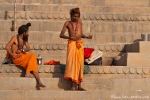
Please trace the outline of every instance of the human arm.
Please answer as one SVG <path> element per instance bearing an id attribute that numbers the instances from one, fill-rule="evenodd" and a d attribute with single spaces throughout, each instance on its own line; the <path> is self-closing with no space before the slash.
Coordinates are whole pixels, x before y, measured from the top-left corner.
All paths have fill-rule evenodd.
<path id="1" fill-rule="evenodd" d="M 80 39 L 82 37 L 73 36 L 69 36 L 71 35 L 67 36 L 65 34 L 66 30 L 68 26 L 69 22 L 65 22 L 65 23 L 62 30 L 60 34 L 60 38 L 69 39 L 76 41 Z M 69 34 L 71 34 L 70 32 Z"/>
<path id="2" fill-rule="evenodd" d="M 26 49 L 25 47 L 24 49 L 23 47 L 22 52 L 29 52 L 30 51 L 30 47 L 28 42 L 25 42 Z"/>
<path id="3" fill-rule="evenodd" d="M 68 22 L 65 22 L 62 30 L 60 34 L 60 38 L 68 39 L 72 39 L 70 37 L 65 35 L 66 30 L 67 28 Z"/>
<path id="4" fill-rule="evenodd" d="M 81 25 L 81 38 L 83 38 L 92 39 L 92 35 L 87 36 L 83 34 L 82 25 L 82 21 L 80 21 Z"/>
<path id="5" fill-rule="evenodd" d="M 19 55 L 14 56 L 11 49 L 12 44 L 16 41 L 17 37 L 15 36 L 13 36 L 9 42 L 7 44 L 5 48 L 10 55 L 11 57 L 15 58 L 19 58 L 21 56 Z"/>

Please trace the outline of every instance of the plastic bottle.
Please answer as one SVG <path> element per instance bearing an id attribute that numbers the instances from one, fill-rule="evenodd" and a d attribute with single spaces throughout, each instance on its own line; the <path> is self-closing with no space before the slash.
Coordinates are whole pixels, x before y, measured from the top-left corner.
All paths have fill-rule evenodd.
<path id="1" fill-rule="evenodd" d="M 42 57 L 39 55 L 38 54 L 37 61 L 38 65 L 41 65 L 42 63 Z"/>

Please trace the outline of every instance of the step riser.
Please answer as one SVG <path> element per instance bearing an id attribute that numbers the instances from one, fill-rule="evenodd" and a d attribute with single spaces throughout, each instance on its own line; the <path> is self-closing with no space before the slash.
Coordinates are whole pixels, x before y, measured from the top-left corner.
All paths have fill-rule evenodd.
<path id="1" fill-rule="evenodd" d="M 124 37 L 121 39 L 124 39 L 125 37 L 126 36 L 120 34 L 123 33 L 131 34 L 133 35 L 129 35 L 133 37 L 137 36 L 137 32 L 138 33 L 140 34 L 143 33 L 148 33 L 149 30 L 147 29 L 150 24 L 149 21 L 143 21 L 145 22 L 138 21 L 133 23 L 129 22 L 122 21 L 122 22 L 117 21 L 114 23 L 99 21 L 94 22 L 90 21 L 84 21 L 83 19 L 83 32 L 86 33 L 90 34 L 91 33 L 102 34 L 100 35 L 106 34 L 115 33 L 111 35 L 113 35 L 118 34 Z M 65 20 L 60 21 L 59 19 L 58 21 L 52 20 L 35 20 L 25 21 L 27 20 L 21 21 L 23 20 L 19 20 L 16 22 L 17 28 L 23 24 L 30 22 L 31 22 L 32 26 L 30 27 L 30 31 L 35 31 L 35 32 L 39 31 L 44 32 L 48 31 L 49 32 L 60 33 L 63 27 Z M 11 19 L 10 21 L 3 20 L 5 21 L 0 21 L 1 23 L 5 23 L 0 25 L 1 31 L 6 31 L 10 32 L 12 27 L 12 23 Z M 140 25 L 140 26 L 137 25 L 141 24 Z M 136 34 L 134 34 L 135 32 Z M 127 28 L 124 28 L 125 27 Z M 131 27 L 133 28 L 130 28 Z"/>
<path id="2" fill-rule="evenodd" d="M 150 53 L 150 41 L 139 41 L 141 42 L 137 42 L 133 44 L 126 45 L 126 52 L 135 52 L 138 53 L 136 52 L 141 53 Z"/>
<path id="3" fill-rule="evenodd" d="M 148 79 L 109 79 L 91 78 L 84 78 L 83 82 L 82 83 L 82 87 L 89 91 L 101 90 L 108 91 L 132 91 L 139 90 L 146 91 L 150 91 L 150 83 L 149 85 L 150 80 Z M 36 90 L 36 82 L 34 78 L 0 78 L 0 90 Z M 62 78 L 41 78 L 42 83 L 47 86 L 45 87 L 47 88 L 40 88 L 43 90 L 69 90 L 70 88 L 70 81 L 67 81 Z M 74 86 L 76 86 L 75 83 Z M 131 88 L 128 88 L 129 87 Z"/>
<path id="4" fill-rule="evenodd" d="M 109 21 L 120 21 L 118 22 L 125 21 L 148 21 L 150 20 L 149 15 L 149 13 L 148 13 L 150 10 L 149 8 L 146 8 L 146 10 L 141 8 L 136 8 L 142 11 L 142 9 L 144 14 L 141 14 L 140 11 L 135 13 L 130 10 L 129 14 L 128 11 L 123 13 L 120 11 L 114 13 L 114 10 L 117 10 L 117 8 L 106 7 L 110 10 L 106 11 L 99 12 L 99 11 L 96 6 L 95 9 L 96 7 L 95 11 L 91 12 L 87 12 L 90 10 L 84 10 L 79 18 L 84 21 L 87 20 L 93 21 L 91 20 L 98 21 L 106 20 Z M 45 11 L 44 14 L 42 11 L 38 10 L 38 11 L 28 9 L 30 10 L 27 11 L 20 11 L 20 10 L 15 13 L 17 14 L 14 14 L 14 11 L 7 11 L 7 13 L 3 11 L 1 12 L 0 13 L 2 14 L 0 18 L 3 20 L 14 20 L 14 16 L 16 15 L 17 22 L 18 21 L 24 20 L 42 21 L 40 20 L 46 21 L 50 21 L 54 20 L 59 21 L 64 21 L 70 19 L 70 14 L 65 12 L 69 10 L 67 9 L 60 13 L 60 11 L 53 12 L 53 10 L 49 11 Z M 105 8 L 100 7 L 100 10 Z M 5 17 L 4 19 L 2 15 L 6 16 Z M 122 9 L 127 9 L 125 8 L 119 8 Z M 84 7 L 88 7 L 90 6 L 86 6 Z M 36 9 L 38 9 L 37 7 Z M 105 13 L 102 13 L 103 12 Z"/>
<path id="5" fill-rule="evenodd" d="M 91 74 L 95 75 L 99 75 L 100 78 L 102 74 L 103 75 L 107 75 L 105 76 L 109 75 L 107 76 L 111 75 L 109 76 L 113 75 L 112 76 L 114 75 L 115 77 L 115 74 L 117 79 L 117 76 L 122 75 L 124 76 L 121 76 L 125 78 L 125 77 L 129 78 L 131 76 L 134 78 L 142 78 L 144 74 L 145 75 L 150 75 L 150 70 L 149 72 L 150 68 L 149 67 L 145 67 L 129 66 L 105 66 L 101 65 L 103 66 L 97 65 L 89 65 L 89 69 L 87 66 L 86 69 L 87 67 L 86 72 L 85 76 L 86 74 L 87 76 Z M 39 73 L 45 76 L 47 76 L 48 74 L 48 76 L 52 74 L 52 75 L 56 75 L 56 76 L 62 73 L 64 68 L 63 66 L 59 65 L 39 65 L 38 68 Z M 6 75 L 6 77 L 8 73 L 8 75 L 15 74 L 13 75 L 18 74 L 19 77 L 22 73 L 22 76 L 25 72 L 25 71 L 22 67 L 18 66 L 13 65 L 15 64 L 7 65 L 9 64 L 5 64 L 0 66 L 0 74 L 2 75 Z"/>
<path id="6" fill-rule="evenodd" d="M 128 0 L 126 1 L 122 0 L 118 1 L 117 0 L 112 3 L 112 1 L 110 0 L 103 0 L 99 1 L 91 0 L 89 2 L 77 0 L 76 1 L 74 0 L 70 1 L 66 0 L 60 1 L 55 1 L 43 0 L 45 1 L 37 0 L 27 0 L 23 1 L 17 1 L 17 5 L 21 5 L 25 4 L 37 6 L 42 5 L 42 4 L 47 6 L 47 4 L 55 6 L 59 5 L 64 6 L 68 5 L 70 6 L 72 5 L 73 7 L 78 4 L 82 5 L 91 6 L 96 6 L 96 7 L 100 6 L 104 6 L 109 7 L 110 5 L 110 7 L 114 6 L 121 7 L 144 7 L 142 8 L 146 7 L 149 7 L 149 0 L 144 1 L 144 2 L 141 0 L 136 1 L 136 2 L 132 0 Z M 0 2 L 1 4 L 9 4 L 14 5 L 14 2 L 16 1 L 12 0 L 13 1 L 8 0 L 4 0 Z M 5 6 L 7 7 L 9 5 Z M 130 10 L 129 8 L 128 10 Z M 64 5 L 61 5 L 62 4 Z"/>
<path id="7" fill-rule="evenodd" d="M 70 91 L 63 91 L 65 92 L 59 91 L 0 91 L 0 98 L 1 96 L 0 100 L 12 100 L 12 97 L 15 100 L 35 100 L 33 99 L 40 100 L 117 100 L 115 99 L 120 100 L 124 100 L 122 99 L 131 100 L 144 100 L 142 99 L 146 100 L 149 100 L 150 96 L 148 92 L 141 92 L 121 91 L 105 92 L 107 91 L 87 91 L 85 92 L 81 91 L 83 92 L 72 91 L 68 92 Z"/>
<path id="8" fill-rule="evenodd" d="M 92 74 L 88 73 L 90 74 L 84 74 L 84 76 L 82 77 L 87 78 L 93 78 L 108 79 L 127 79 L 125 78 L 132 79 L 136 79 L 149 78 L 150 76 L 150 75 L 146 75 L 134 74 L 104 74 L 106 73 L 102 74 L 103 73 L 99 74 L 98 73 L 96 74 Z M 58 73 L 39 73 L 41 78 L 63 78 L 64 74 Z M 0 76 L 3 77 L 25 77 L 25 73 L 0 73 Z"/>
<path id="9" fill-rule="evenodd" d="M 128 54 L 124 54 L 117 62 L 116 60 L 116 65 L 117 65 L 121 66 L 119 65 L 126 66 L 133 66 L 139 67 L 143 66 L 141 67 L 146 67 L 150 66 L 150 62 L 149 64 L 150 60 L 149 57 L 150 53 L 126 53 Z"/>

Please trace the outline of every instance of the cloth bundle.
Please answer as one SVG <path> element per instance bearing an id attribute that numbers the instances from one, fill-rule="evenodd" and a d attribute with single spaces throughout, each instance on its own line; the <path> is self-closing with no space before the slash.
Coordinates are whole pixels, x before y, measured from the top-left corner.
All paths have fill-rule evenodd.
<path id="1" fill-rule="evenodd" d="M 44 65 L 60 65 L 60 61 L 51 60 L 48 62 L 44 62 Z"/>
<path id="2" fill-rule="evenodd" d="M 96 60 L 97 59 L 101 57 L 102 57 L 103 53 L 99 50 L 93 50 L 93 53 L 92 51 L 90 55 L 87 59 L 85 56 L 85 62 L 89 64 Z"/>
<path id="3" fill-rule="evenodd" d="M 84 59 L 90 58 L 91 55 L 94 50 L 93 48 L 84 48 Z"/>

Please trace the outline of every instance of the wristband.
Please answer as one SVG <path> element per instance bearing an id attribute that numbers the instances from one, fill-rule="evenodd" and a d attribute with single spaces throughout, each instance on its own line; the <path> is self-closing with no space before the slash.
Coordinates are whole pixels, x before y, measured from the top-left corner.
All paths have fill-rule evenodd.
<path id="1" fill-rule="evenodd" d="M 23 50 L 22 48 L 22 52 L 25 52 L 24 48 Z"/>

